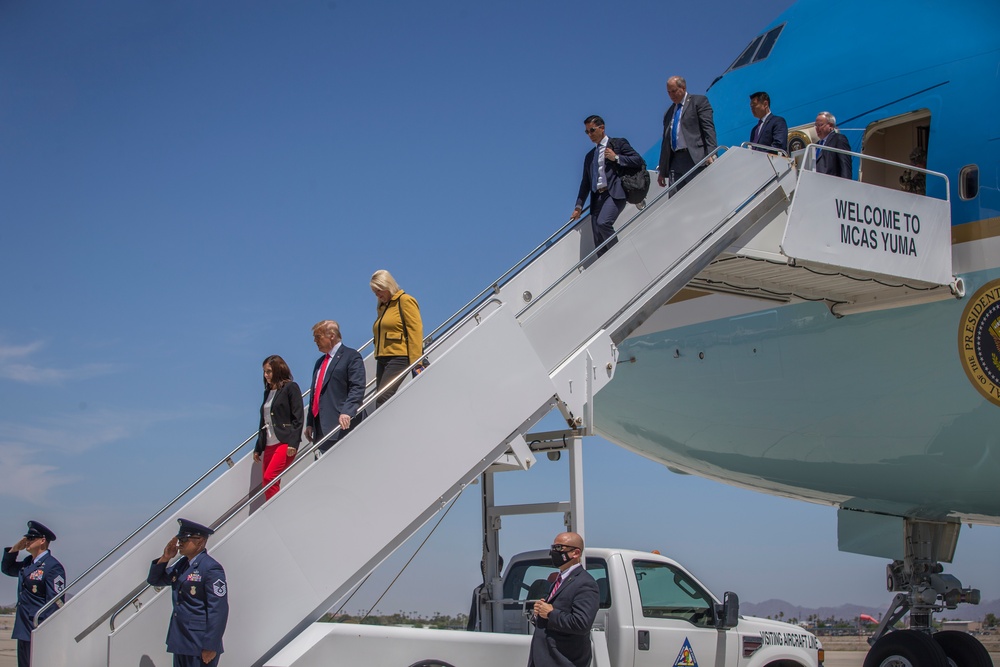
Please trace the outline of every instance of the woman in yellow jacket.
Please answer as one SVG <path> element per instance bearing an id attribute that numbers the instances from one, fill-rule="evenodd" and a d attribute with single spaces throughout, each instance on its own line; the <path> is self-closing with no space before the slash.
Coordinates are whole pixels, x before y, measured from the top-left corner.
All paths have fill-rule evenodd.
<path id="1" fill-rule="evenodd" d="M 376 402 L 376 409 L 395 393 L 402 381 L 401 374 L 421 357 L 423 352 L 423 340 L 422 323 L 418 303 L 413 297 L 402 290 L 388 271 L 379 269 L 372 276 L 370 286 L 378 301 L 377 318 L 373 326 L 375 346 L 377 391 L 381 393 Z"/>

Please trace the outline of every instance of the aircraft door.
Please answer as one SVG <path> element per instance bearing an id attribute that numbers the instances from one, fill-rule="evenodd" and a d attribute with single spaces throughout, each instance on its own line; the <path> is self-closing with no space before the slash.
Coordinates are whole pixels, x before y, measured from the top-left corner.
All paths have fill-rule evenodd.
<path id="1" fill-rule="evenodd" d="M 680 569 L 666 563 L 636 559 L 632 563 L 636 593 L 632 597 L 636 647 L 634 667 L 711 667 L 716 664 L 716 654 L 724 653 L 728 632 L 715 629 L 713 598 L 700 584 Z"/>
<path id="2" fill-rule="evenodd" d="M 872 122 L 866 127 L 860 153 L 926 169 L 930 134 L 931 110 L 923 109 Z M 926 194 L 926 182 L 923 174 L 911 170 L 864 159 L 859 166 L 859 181 L 917 194 Z"/>

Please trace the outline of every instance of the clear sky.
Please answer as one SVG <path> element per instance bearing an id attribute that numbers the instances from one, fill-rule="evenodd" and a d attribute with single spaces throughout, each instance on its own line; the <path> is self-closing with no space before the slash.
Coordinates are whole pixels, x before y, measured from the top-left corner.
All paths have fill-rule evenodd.
<path id="1" fill-rule="evenodd" d="M 791 0 L 677 2 L 564 0 L 504 2 L 104 0 L 0 3 L 0 209 L 2 237 L 0 344 L 0 542 L 15 543 L 29 518 L 41 520 L 60 534 L 54 549 L 73 577 L 256 428 L 261 392 L 260 362 L 280 353 L 305 384 L 317 355 L 309 327 L 324 317 L 340 320 L 347 344 L 358 347 L 369 338 L 375 303 L 367 283 L 374 269 L 387 268 L 420 301 L 426 325 L 436 326 L 566 220 L 573 207 L 583 155 L 590 148 L 581 121 L 592 112 L 605 116 L 611 136 L 624 136 L 645 153 L 660 135 L 667 75 L 684 74 L 692 92 L 701 92 Z M 683 477 L 593 437 L 587 445 L 587 538 L 594 544 L 660 549 L 684 560 L 718 593 L 731 588 L 749 602 L 776 597 L 811 606 L 857 602 L 885 608 L 884 561 L 836 552 L 836 511 Z M 380 609 L 465 612 L 479 571 L 479 512 L 476 488 L 466 493 Z M 1000 597 L 996 560 L 1000 530 L 965 527 L 952 572 L 993 600 Z M 532 472 L 502 480 L 505 502 L 565 499 L 561 465 L 543 462 Z M 505 523 L 503 553 L 544 546 L 561 527 L 559 516 Z M 0 576 L 0 603 L 14 600 L 14 581 Z"/>

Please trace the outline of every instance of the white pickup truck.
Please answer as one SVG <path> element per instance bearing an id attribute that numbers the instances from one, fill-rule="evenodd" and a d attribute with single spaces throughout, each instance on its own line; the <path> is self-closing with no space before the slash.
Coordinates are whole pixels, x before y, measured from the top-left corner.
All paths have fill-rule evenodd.
<path id="1" fill-rule="evenodd" d="M 737 596 L 728 592 L 722 603 L 679 563 L 658 554 L 625 549 L 586 548 L 586 567 L 599 584 L 601 600 L 592 635 L 595 667 L 816 667 L 822 663 L 822 648 L 815 635 L 797 626 L 771 620 L 739 616 Z M 316 622 L 264 665 L 268 667 L 314 667 L 334 665 L 376 667 L 524 667 L 527 663 L 531 627 L 523 610 L 549 591 L 549 576 L 555 571 L 545 550 L 517 555 L 509 564 L 502 583 L 503 598 L 499 603 L 501 632 L 471 632 Z"/>

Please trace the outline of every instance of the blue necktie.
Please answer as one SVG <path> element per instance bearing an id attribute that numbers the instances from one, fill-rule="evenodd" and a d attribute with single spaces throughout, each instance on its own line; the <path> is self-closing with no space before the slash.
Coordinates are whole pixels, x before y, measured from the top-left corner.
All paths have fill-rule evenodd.
<path id="1" fill-rule="evenodd" d="M 682 105 L 676 105 L 676 106 L 671 129 L 671 146 L 673 150 L 677 150 L 677 136 L 680 117 L 682 109 Z"/>

